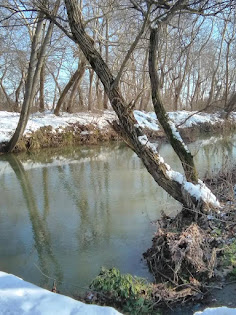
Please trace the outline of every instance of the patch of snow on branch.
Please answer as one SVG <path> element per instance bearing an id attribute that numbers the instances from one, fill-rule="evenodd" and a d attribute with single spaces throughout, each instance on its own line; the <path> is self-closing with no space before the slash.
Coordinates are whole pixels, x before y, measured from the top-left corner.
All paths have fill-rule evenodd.
<path id="1" fill-rule="evenodd" d="M 169 120 L 169 124 L 173 134 L 176 139 L 180 142 L 181 142 L 181 143 L 187 152 L 189 153 L 189 150 L 187 146 L 183 141 L 182 136 L 181 138 L 180 134 L 177 129 L 174 123 L 172 122 L 174 121 Z"/>
<path id="2" fill-rule="evenodd" d="M 139 142 L 143 145 L 145 145 L 150 149 L 154 152 L 152 153 L 157 153 L 156 146 L 157 145 L 155 145 L 150 142 L 149 141 L 146 135 L 142 135 L 144 136 L 139 136 L 138 138 Z"/>
<path id="3" fill-rule="evenodd" d="M 188 182 L 184 176 L 180 173 L 169 169 L 167 172 L 167 174 L 171 179 L 176 181 L 181 184 L 186 191 L 193 197 L 197 200 L 203 199 L 202 200 L 206 203 L 208 203 L 212 205 L 217 208 L 220 208 L 220 204 L 216 197 L 206 185 L 200 180 L 198 180 L 198 184 L 194 184 L 190 182 Z"/>
<path id="4" fill-rule="evenodd" d="M 0 314 L 23 315 L 49 315 L 53 314 L 68 315 L 107 315 L 115 315 L 122 314 L 110 307 L 99 306 L 90 304 L 89 305 L 65 296 L 51 292 L 36 286 L 17 277 L 0 271 Z"/>
<path id="5" fill-rule="evenodd" d="M 220 204 L 216 197 L 204 183 L 200 180 L 198 180 L 198 184 L 196 185 L 186 181 L 184 184 L 184 187 L 186 191 L 187 191 L 198 200 L 201 198 L 207 203 L 211 204 L 216 207 L 219 208 L 220 208 Z"/>
<path id="6" fill-rule="evenodd" d="M 210 204 L 217 208 L 220 208 L 220 204 L 216 197 L 206 185 L 200 180 L 198 180 L 198 184 L 194 184 L 190 182 L 188 182 L 184 176 L 180 173 L 171 169 L 169 165 L 165 163 L 163 158 L 159 156 L 159 161 L 164 164 L 166 165 L 167 173 L 170 179 L 171 179 L 177 182 L 182 185 L 185 191 L 186 191 L 193 197 L 197 200 L 201 200 L 202 199 L 205 203 Z M 146 145 L 149 148 L 155 153 L 157 153 L 157 151 L 153 144 L 150 143 L 146 135 L 143 135 L 138 137 L 139 141 L 142 145 Z"/>

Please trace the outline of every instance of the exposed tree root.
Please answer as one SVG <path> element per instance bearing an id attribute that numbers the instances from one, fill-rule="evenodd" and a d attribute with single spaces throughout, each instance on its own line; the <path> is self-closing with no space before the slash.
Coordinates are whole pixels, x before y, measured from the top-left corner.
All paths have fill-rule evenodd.
<path id="1" fill-rule="evenodd" d="M 228 256 L 236 255 L 236 253 L 231 253 L 227 248 L 234 248 L 234 244 L 235 240 L 234 235 L 236 224 L 236 205 L 234 191 L 234 187 L 236 181 L 235 170 L 231 170 L 231 176 L 220 174 L 214 181 L 215 187 L 218 191 L 217 195 L 225 204 L 219 217 L 209 215 L 199 214 L 194 217 L 190 214 L 186 217 L 186 209 L 179 213 L 175 218 L 171 218 L 163 214 L 161 219 L 158 222 L 158 229 L 153 239 L 152 247 L 146 251 L 143 255 L 146 260 L 150 270 L 154 276 L 156 282 L 154 296 L 160 305 L 160 302 L 171 303 L 188 300 L 189 297 L 193 298 L 201 296 L 206 289 L 206 284 L 215 279 L 222 281 L 225 271 L 224 267 L 225 256 L 224 251 L 229 252 Z M 212 184 L 211 180 L 207 181 Z"/>
<path id="2" fill-rule="evenodd" d="M 215 248 L 211 248 L 211 237 L 195 223 L 193 223 L 181 232 L 172 232 L 167 229 L 160 228 L 153 239 L 153 245 L 144 255 L 150 269 L 154 275 L 157 282 L 168 279 L 173 283 L 177 285 L 182 284 L 189 280 L 199 276 L 206 277 L 212 277 L 216 259 L 212 258 L 216 256 L 216 252 Z"/>

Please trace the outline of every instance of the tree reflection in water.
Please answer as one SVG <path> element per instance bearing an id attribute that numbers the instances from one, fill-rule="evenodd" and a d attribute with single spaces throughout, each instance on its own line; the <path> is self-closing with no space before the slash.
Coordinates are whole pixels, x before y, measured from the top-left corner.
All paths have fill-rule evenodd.
<path id="1" fill-rule="evenodd" d="M 37 205 L 34 193 L 33 186 L 28 177 L 28 175 L 23 166 L 23 165 L 16 155 L 10 154 L 12 155 L 8 155 L 8 161 L 16 176 L 19 181 L 26 204 L 32 226 L 32 229 L 34 241 L 34 245 L 38 255 L 39 265 L 40 270 L 45 274 L 58 280 L 59 282 L 63 280 L 63 275 L 59 264 L 56 259 L 52 249 L 50 235 L 49 230 L 47 224 L 46 218 L 49 212 L 49 206 L 47 186 L 47 170 L 43 168 L 44 186 L 44 198 L 45 202 L 44 207 L 44 211 L 43 215 L 41 215 Z M 52 280 L 44 276 L 43 276 L 41 281 L 41 285 L 49 287 L 52 285 Z M 51 269 L 52 265 L 54 270 Z"/>

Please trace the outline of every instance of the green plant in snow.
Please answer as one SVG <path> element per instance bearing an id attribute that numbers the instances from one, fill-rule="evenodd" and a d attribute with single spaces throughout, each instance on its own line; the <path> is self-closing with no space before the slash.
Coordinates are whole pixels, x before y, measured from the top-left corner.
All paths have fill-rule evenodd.
<path id="1" fill-rule="evenodd" d="M 152 292 L 153 286 L 144 279 L 142 278 L 134 277 L 129 274 L 123 276 L 117 268 L 108 269 L 102 268 L 100 273 L 92 282 L 90 286 L 92 290 L 101 293 L 99 300 L 101 295 L 101 300 L 106 303 L 117 307 L 127 314 L 153 314 L 153 309 L 154 301 L 152 296 Z M 156 310 L 154 314 L 158 314 Z"/>

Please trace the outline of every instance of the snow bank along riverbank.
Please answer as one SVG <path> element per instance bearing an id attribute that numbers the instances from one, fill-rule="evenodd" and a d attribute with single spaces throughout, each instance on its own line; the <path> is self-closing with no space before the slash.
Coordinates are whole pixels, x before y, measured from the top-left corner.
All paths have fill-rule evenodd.
<path id="1" fill-rule="evenodd" d="M 57 116 L 48 111 L 43 113 L 35 113 L 30 116 L 24 135 L 23 141 L 18 144 L 18 150 L 31 149 L 42 147 L 54 147 L 67 144 L 82 143 L 95 143 L 110 140 L 118 139 L 117 135 L 108 124 L 117 118 L 113 111 L 106 111 L 102 113 L 97 113 L 83 112 L 74 114 L 62 113 L 61 116 Z M 210 113 L 201 113 L 185 111 L 168 112 L 168 114 L 171 120 L 182 130 L 199 127 L 206 131 L 210 129 L 224 125 L 224 120 L 220 117 L 220 113 L 208 114 Z M 149 136 L 163 136 L 159 123 L 154 112 L 147 113 L 135 110 L 134 115 L 138 125 L 146 131 Z M 16 128 L 19 118 L 19 113 L 0 111 L 0 144 L 9 141 Z M 231 114 L 229 121 L 231 124 L 236 122 L 236 112 Z"/>
<path id="2" fill-rule="evenodd" d="M 28 315 L 51 315 L 55 314 L 66 315 L 100 315 L 116 315 L 121 314 L 113 308 L 94 305 L 89 305 L 65 296 L 48 291 L 23 280 L 13 275 L 4 272 L 0 272 L 0 314 L 21 315 L 27 314 Z"/>

